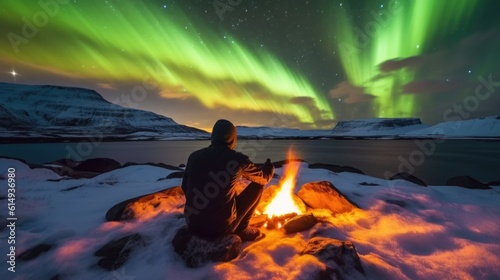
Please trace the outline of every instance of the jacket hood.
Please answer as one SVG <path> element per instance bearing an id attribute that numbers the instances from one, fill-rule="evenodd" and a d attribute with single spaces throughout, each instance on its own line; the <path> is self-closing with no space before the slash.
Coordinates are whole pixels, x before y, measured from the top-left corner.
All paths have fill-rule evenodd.
<path id="1" fill-rule="evenodd" d="M 229 121 L 224 119 L 219 119 L 214 125 L 211 136 L 211 144 L 224 144 L 228 146 L 232 150 L 235 148 L 237 139 L 236 129 L 234 125 Z"/>

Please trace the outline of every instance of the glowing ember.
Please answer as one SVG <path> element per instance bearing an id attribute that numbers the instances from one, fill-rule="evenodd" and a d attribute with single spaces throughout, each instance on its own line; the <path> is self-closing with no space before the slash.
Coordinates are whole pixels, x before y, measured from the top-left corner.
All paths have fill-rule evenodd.
<path id="1" fill-rule="evenodd" d="M 290 161 L 293 157 L 290 149 L 288 156 L 289 162 L 285 167 L 283 178 L 280 183 L 280 188 L 279 190 L 272 199 L 270 203 L 264 208 L 263 213 L 266 214 L 270 218 L 274 216 L 281 216 L 292 213 L 301 214 L 303 212 L 295 202 L 293 198 L 293 192 L 296 182 L 296 177 L 298 173 L 299 169 L 301 163 L 296 161 Z"/>

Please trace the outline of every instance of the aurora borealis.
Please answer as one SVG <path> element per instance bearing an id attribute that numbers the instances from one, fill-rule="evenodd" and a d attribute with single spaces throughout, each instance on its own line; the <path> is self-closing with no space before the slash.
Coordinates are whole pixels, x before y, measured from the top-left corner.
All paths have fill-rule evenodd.
<path id="1" fill-rule="evenodd" d="M 419 117 L 428 122 L 442 121 L 444 111 L 473 93 L 480 77 L 492 76 L 494 81 L 498 81 L 499 41 L 499 21 L 493 12 L 500 6 L 496 1 L 262 1 L 62 1 L 53 0 L 27 1 L 6 0 L 0 9 L 2 28 L 0 63 L 4 73 L 0 81 L 39 84 L 56 84 L 93 88 L 109 100 L 122 105 L 148 110 L 171 117 L 177 122 L 206 129 L 218 118 L 229 118 L 239 125 L 254 125 L 272 126 L 277 116 L 281 121 L 280 125 L 302 128 L 331 128 L 338 120 L 367 117 Z M 495 103 L 500 100 L 497 92 L 474 113 L 475 117 L 500 113 Z M 124 95 L 141 96 L 131 103 L 119 102 Z"/>

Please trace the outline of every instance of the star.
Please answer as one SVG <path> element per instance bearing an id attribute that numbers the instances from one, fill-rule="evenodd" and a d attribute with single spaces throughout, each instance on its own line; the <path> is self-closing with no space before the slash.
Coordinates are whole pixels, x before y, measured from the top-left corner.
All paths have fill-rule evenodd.
<path id="1" fill-rule="evenodd" d="M 14 81 L 16 81 L 16 76 L 19 74 L 14 70 L 13 70 L 10 72 L 8 73 L 11 74 L 13 77 Z"/>

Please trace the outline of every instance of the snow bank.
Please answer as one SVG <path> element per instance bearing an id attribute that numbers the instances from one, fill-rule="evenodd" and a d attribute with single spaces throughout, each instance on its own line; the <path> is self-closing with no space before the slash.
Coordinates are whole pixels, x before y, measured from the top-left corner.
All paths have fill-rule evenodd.
<path id="1" fill-rule="evenodd" d="M 477 190 L 440 186 L 420 187 L 401 179 L 390 183 L 385 180 L 352 173 L 336 173 L 322 169 L 309 169 L 307 163 L 302 163 L 295 192 L 306 182 L 321 180 L 329 181 L 363 209 L 335 216 L 327 210 L 316 209 L 312 212 L 323 221 L 307 231 L 294 234 L 286 234 L 280 231 L 266 231 L 267 237 L 259 242 L 245 243 L 239 257 L 229 263 L 215 263 L 196 269 L 188 269 L 172 248 L 171 241 L 176 229 L 183 225 L 182 212 L 183 199 L 179 199 L 142 218 L 126 222 L 107 222 L 104 218 L 106 211 L 116 203 L 141 195 L 180 185 L 180 179 L 160 180 L 173 171 L 146 165 L 136 165 L 112 171 L 90 179 L 64 180 L 56 181 L 59 177 L 50 171 L 30 168 L 19 161 L 0 159 L 0 184 L 7 186 L 5 171 L 10 167 L 16 168 L 17 187 L 16 214 L 18 218 L 16 230 L 17 255 L 40 243 L 52 243 L 55 247 L 31 261 L 17 262 L 15 274 L 6 270 L 6 261 L 1 261 L 0 279 L 49 279 L 57 275 L 62 279 L 310 279 L 324 266 L 314 256 L 299 254 L 312 236 L 321 236 L 353 241 L 357 249 L 368 279 L 493 279 L 500 275 L 500 238 L 498 234 L 500 230 L 500 188 Z M 133 233 L 139 233 L 146 239 L 146 246 L 133 252 L 125 265 L 112 273 L 96 265 L 98 258 L 93 255 L 100 247 L 112 240 Z M 8 248 L 6 242 L 1 242 L 0 249 L 5 258 Z M 8 231 L 4 228 L 0 233 L 2 240 L 7 239 Z M 1 210 L 0 217 L 1 221 L 6 221 L 6 210 Z M 1 188 L 1 195 L 6 196 L 6 188 Z M 284 169 L 278 168 L 276 172 L 280 175 Z M 279 179 L 274 179 L 270 184 L 277 184 Z M 369 182 L 371 186 L 361 185 Z"/>

